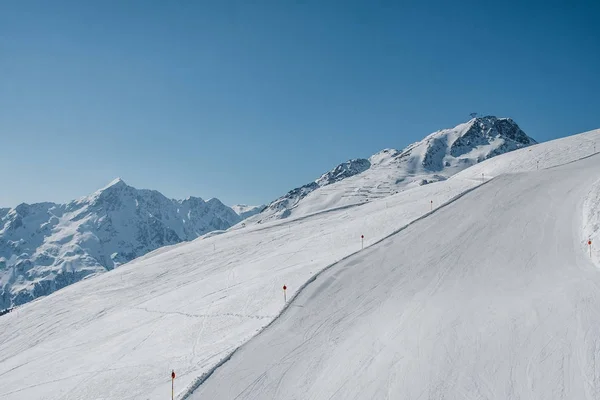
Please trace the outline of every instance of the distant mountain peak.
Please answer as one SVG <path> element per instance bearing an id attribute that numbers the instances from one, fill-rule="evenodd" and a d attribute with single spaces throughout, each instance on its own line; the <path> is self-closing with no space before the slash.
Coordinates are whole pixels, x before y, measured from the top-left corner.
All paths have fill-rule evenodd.
<path id="1" fill-rule="evenodd" d="M 193 196 L 189 196 L 182 200 L 175 200 L 181 203 L 200 203 L 205 203 L 204 199 L 200 198 L 202 197 Z"/>
<path id="2" fill-rule="evenodd" d="M 113 180 L 107 185 L 104 188 L 100 189 L 100 191 L 105 190 L 112 187 L 121 187 L 128 186 L 122 178 L 118 177 Z"/>
<path id="3" fill-rule="evenodd" d="M 206 201 L 206 204 L 213 206 L 223 206 L 227 207 L 217 198 L 214 198 L 214 197 Z"/>
<path id="4" fill-rule="evenodd" d="M 200 198 L 191 197 L 184 201 L 168 199 L 158 191 L 133 188 L 118 177 L 106 186 L 90 195 L 66 204 L 42 203 L 29 205 L 24 203 L 10 210 L 0 209 L 0 309 L 24 303 L 37 297 L 45 295 L 91 275 L 102 273 L 163 246 L 193 240 L 206 233 L 216 230 L 225 230 L 242 220 L 238 214 L 215 198 L 206 202 Z"/>

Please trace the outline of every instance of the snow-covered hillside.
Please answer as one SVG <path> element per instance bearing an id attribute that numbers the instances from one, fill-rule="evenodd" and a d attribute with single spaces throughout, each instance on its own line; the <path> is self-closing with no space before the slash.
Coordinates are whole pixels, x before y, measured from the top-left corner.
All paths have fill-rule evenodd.
<path id="1" fill-rule="evenodd" d="M 249 219 L 247 223 L 258 222 L 304 215 L 332 208 L 362 203 L 391 195 L 403 190 L 446 179 L 458 172 L 475 164 L 498 155 L 537 143 L 525 134 L 514 121 L 508 118 L 499 118 L 488 116 L 476 118 L 452 128 L 434 132 L 421 141 L 410 145 L 403 150 L 385 149 L 367 159 L 351 160 L 338 166 L 315 181 L 291 191 L 273 202 L 261 213 Z"/>
<path id="2" fill-rule="evenodd" d="M 590 185 L 600 178 L 600 154 L 588 159 L 548 170 L 503 175 L 395 235 L 329 269 L 295 299 L 293 304 L 265 331 L 245 345 L 197 389 L 190 399 L 276 399 L 281 398 L 324 399 L 565 399 L 596 400 L 600 398 L 600 371 L 597 360 L 600 355 L 600 268 L 592 263 L 581 241 L 582 217 Z"/>
<path id="3" fill-rule="evenodd" d="M 256 206 L 251 206 L 243 204 L 239 204 L 231 207 L 241 218 L 243 220 L 257 214 L 261 212 L 265 207 L 264 205 Z"/>
<path id="4" fill-rule="evenodd" d="M 88 196 L 67 204 L 42 203 L 36 204 L 22 204 L 12 209 L 2 209 L 0 215 L 0 310 L 27 302 L 37 297 L 45 295 L 87 277 L 110 270 L 160 247 L 194 239 L 207 232 L 219 229 L 225 229 L 242 220 L 233 210 L 214 198 L 206 202 L 200 198 L 191 197 L 181 201 L 168 199 L 157 191 L 139 190 L 127 185 L 119 178 L 107 186 Z"/>
<path id="5" fill-rule="evenodd" d="M 171 395 L 170 369 L 176 370 L 175 392 L 178 399 L 187 398 L 198 385 L 200 398 L 230 398 L 209 395 L 215 388 L 212 379 L 220 379 L 234 392 L 241 386 L 224 378 L 239 372 L 235 355 L 227 362 L 232 352 L 274 320 L 284 308 L 282 285 L 287 285 L 288 311 L 308 306 L 317 319 L 325 315 L 313 305 L 324 304 L 321 295 L 332 296 L 324 308 L 333 312 L 321 331 L 308 312 L 303 326 L 315 329 L 290 332 L 264 354 L 272 361 L 278 349 L 301 337 L 313 346 L 327 340 L 331 351 L 348 349 L 349 337 L 329 328 L 340 314 L 332 314 L 343 305 L 358 318 L 363 312 L 372 325 L 356 318 L 363 334 L 342 320 L 358 347 L 341 365 L 352 367 L 365 359 L 361 380 L 371 377 L 373 383 L 355 395 L 363 398 L 385 398 L 385 393 L 369 397 L 372 388 L 381 390 L 380 374 L 391 384 L 390 398 L 418 398 L 417 389 L 432 396 L 444 391 L 443 378 L 465 393 L 450 392 L 452 398 L 506 398 L 496 384 L 501 381 L 523 398 L 561 398 L 541 392 L 545 386 L 554 390 L 563 370 L 566 398 L 579 398 L 581 377 L 588 376 L 589 390 L 595 390 L 593 359 L 596 317 L 593 292 L 574 281 L 596 283 L 584 256 L 588 257 L 582 216 L 594 213 L 584 208 L 596 203 L 590 188 L 600 177 L 600 158 L 592 155 L 594 142 L 600 146 L 600 130 L 518 150 L 484 161 L 441 182 L 424 185 L 360 205 L 246 227 L 238 225 L 219 235 L 161 248 L 126 265 L 39 299 L 0 317 L 0 399 L 162 399 Z M 412 341 L 404 340 L 406 358 L 394 365 L 376 355 L 397 355 L 396 348 L 372 340 L 376 329 L 386 333 L 377 337 L 402 340 L 401 330 L 412 323 Z M 262 369 L 262 374 L 239 398 L 269 398 L 273 385 L 268 370 Z M 504 332 L 512 319 L 523 326 L 512 335 L 501 335 L 496 349 L 491 349 L 488 332 Z M 292 300 L 303 286 L 319 299 L 317 303 Z M 412 378 L 417 370 L 423 377 L 407 383 L 407 397 L 400 396 L 395 382 L 404 383 L 403 376 Z M 429 367 L 415 355 L 421 347 L 426 361 L 434 348 L 439 359 Z M 340 375 L 315 365 L 314 370 L 332 377 L 332 385 L 340 385 Z M 216 374 L 200 385 L 217 364 L 224 362 L 225 375 Z M 579 321 L 562 322 L 551 314 L 582 316 Z M 292 393 L 295 397 L 323 398 L 306 385 L 307 393 Z M 367 250 L 376 242 L 396 233 L 406 240 L 392 239 Z M 503 380 L 512 365 L 520 377 Z M 353 290 L 338 291 L 337 281 L 352 285 Z M 286 378 L 281 379 L 283 391 L 294 389 Z M 273 376 L 282 377 L 281 365 L 273 365 Z M 280 322 L 298 323 L 286 312 Z M 568 267 L 562 280 L 556 263 Z M 301 344 L 297 353 L 300 363 L 306 362 Z M 312 380 L 310 372 L 298 379 L 299 384 Z M 534 395 L 524 393 L 528 376 Z M 581 289 L 582 298 L 568 297 L 575 289 Z M 334 394 L 321 380 L 324 396 Z M 420 386 L 429 377 L 439 385 Z M 370 347 L 370 359 L 365 358 L 363 343 Z M 364 235 L 366 250 L 361 253 L 360 234 Z M 490 278 L 480 289 L 472 283 Z M 587 272 L 577 278 L 573 266 Z M 457 302 L 440 294 L 455 293 Z M 454 377 L 471 378 L 470 386 Z M 571 359 L 564 349 L 578 350 Z M 413 371 L 403 363 L 417 361 Z M 245 372 L 256 377 L 255 365 Z M 329 266 L 331 275 L 317 275 Z M 363 276 L 351 275 L 352 270 L 362 270 Z M 466 358 L 457 357 L 458 350 L 465 350 Z M 339 262 L 357 251 L 360 255 Z M 506 178 L 502 174 L 526 172 Z M 564 348 L 551 339 L 564 340 Z M 339 354 L 326 353 L 340 362 Z M 469 365 L 482 368 L 476 374 Z M 568 243 L 571 232 L 576 244 Z M 530 289 L 528 298 L 521 289 Z M 490 380 L 496 370 L 499 378 Z"/>

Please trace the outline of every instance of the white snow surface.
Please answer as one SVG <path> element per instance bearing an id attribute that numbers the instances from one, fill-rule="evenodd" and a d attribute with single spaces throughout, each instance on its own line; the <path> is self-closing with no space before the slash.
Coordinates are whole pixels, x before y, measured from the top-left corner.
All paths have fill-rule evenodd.
<path id="1" fill-rule="evenodd" d="M 237 204 L 239 205 L 234 205 L 231 207 L 235 213 L 236 212 L 242 219 L 245 219 L 257 214 L 261 212 L 265 207 L 264 205 L 254 206 L 252 206 L 244 204 Z"/>
<path id="2" fill-rule="evenodd" d="M 244 398 L 272 398 L 274 393 L 291 393 L 290 398 L 384 398 L 389 387 L 390 398 L 440 397 L 443 392 L 454 398 L 509 398 L 530 389 L 540 398 L 570 398 L 593 398 L 600 374 L 594 365 L 598 332 L 597 270 L 591 265 L 583 239 L 584 214 L 586 205 L 596 204 L 591 187 L 600 177 L 600 157 L 573 162 L 591 155 L 594 141 L 600 145 L 600 130 L 522 149 L 484 161 L 443 181 L 422 186 L 358 206 L 350 206 L 286 220 L 243 227 L 239 224 L 222 234 L 158 249 L 121 267 L 29 303 L 0 318 L 0 399 L 165 399 L 170 395 L 170 371 L 176 369 L 176 398 L 186 398 L 221 361 L 225 363 L 192 394 L 201 398 L 227 398 L 237 392 Z M 286 284 L 289 307 L 284 316 L 252 341 L 248 341 L 283 312 L 283 285 Z M 245 357 L 256 362 L 243 375 L 240 364 Z M 285 375 L 285 364 L 297 379 L 294 384 Z M 300 345 L 285 358 L 288 342 Z M 332 361 L 320 357 L 312 347 L 321 349 Z M 273 362 L 266 368 L 257 351 Z M 361 251 L 360 234 L 365 235 L 365 250 Z M 465 195 L 446 207 L 436 209 L 461 195 Z M 498 178 L 480 187 L 482 179 Z M 249 342 L 228 360 L 234 350 Z M 390 239 L 367 248 L 392 234 Z"/>
<path id="3" fill-rule="evenodd" d="M 595 263 L 600 264 L 600 178 L 595 183 L 591 185 L 588 193 L 586 197 L 583 209 L 583 216 L 584 226 L 583 230 L 582 241 L 588 250 L 588 253 Z M 587 244 L 591 241 L 591 245 Z"/>
<path id="4" fill-rule="evenodd" d="M 549 170 L 503 175 L 384 241 L 335 265 L 302 291 L 292 304 L 271 326 L 244 346 L 198 388 L 190 399 L 455 399 L 600 399 L 600 270 L 590 261 L 580 240 L 582 225 L 581 211 L 590 185 L 600 176 L 600 154 L 590 158 Z"/>

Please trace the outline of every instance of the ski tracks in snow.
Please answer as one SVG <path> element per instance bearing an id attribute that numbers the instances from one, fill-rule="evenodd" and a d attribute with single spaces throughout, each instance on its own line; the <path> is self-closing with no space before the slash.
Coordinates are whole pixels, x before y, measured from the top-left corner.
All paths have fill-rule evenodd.
<path id="1" fill-rule="evenodd" d="M 547 398 L 598 398 L 600 378 L 600 351 L 598 344 L 600 321 L 597 288 L 598 270 L 591 270 L 572 239 L 578 230 L 569 213 L 581 189 L 580 182 L 571 180 L 572 169 L 567 168 L 544 175 L 530 175 L 533 183 L 561 189 L 547 193 L 562 201 L 549 203 L 528 189 L 521 176 L 503 177 L 486 192 L 502 187 L 488 198 L 472 195 L 457 208 L 485 215 L 488 204 L 502 206 L 490 220 L 467 221 L 454 227 L 460 234 L 446 249 L 443 244 L 431 249 L 436 259 L 429 260 L 424 246 L 418 242 L 431 225 L 450 227 L 454 208 L 431 220 L 423 218 L 410 237 L 408 232 L 344 260 L 317 277 L 297 294 L 305 308 L 286 309 L 270 326 L 239 348 L 239 355 L 232 358 L 197 393 L 198 397 L 249 398 L 268 398 L 284 392 L 311 398 L 374 398 L 374 393 L 395 398 L 443 397 L 515 399 L 524 397 Z M 371 371 L 410 377 L 401 388 L 389 374 L 382 385 L 368 381 Z M 526 214 L 511 214 L 518 204 L 530 200 Z M 345 364 L 335 372 L 323 357 L 329 357 Z M 342 343 L 347 355 L 334 342 L 336 329 L 342 329 Z M 553 215 L 536 213 L 541 204 L 548 205 Z M 583 173 L 596 170 L 597 164 L 586 162 Z M 403 241 L 409 241 L 407 254 L 397 247 Z M 580 376 L 572 367 L 577 358 L 582 372 Z M 402 260 L 403 269 L 398 269 L 393 260 Z M 497 229 L 494 224 L 509 227 L 506 232 Z M 424 365 L 428 374 L 421 373 L 418 364 Z M 385 259 L 392 249 L 395 259 Z M 361 320 L 358 331 L 352 328 Z M 388 354 L 387 346 L 397 351 Z M 435 242 L 423 236 L 427 244 Z M 237 374 L 237 364 L 244 374 Z M 571 306 L 579 310 L 574 316 Z M 580 254 L 572 260 L 569 254 Z M 379 295 L 386 303 L 377 302 Z"/>

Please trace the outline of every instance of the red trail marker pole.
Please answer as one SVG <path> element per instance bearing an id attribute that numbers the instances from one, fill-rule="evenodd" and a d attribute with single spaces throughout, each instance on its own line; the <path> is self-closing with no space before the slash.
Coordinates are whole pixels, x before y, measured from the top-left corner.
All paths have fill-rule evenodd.
<path id="1" fill-rule="evenodd" d="M 589 240 L 588 241 L 589 250 L 590 254 L 590 259 L 592 256 L 592 243 L 591 239 Z"/>
<path id="2" fill-rule="evenodd" d="M 287 301 L 286 292 L 287 287 L 285 284 L 283 287 L 284 299 L 284 303 L 288 302 Z"/>
<path id="3" fill-rule="evenodd" d="M 174 380 L 176 375 L 173 369 L 171 374 L 172 382 L 172 400 L 174 400 Z"/>
<path id="4" fill-rule="evenodd" d="M 361 235 L 361 250 L 365 249 L 364 248 L 364 235 Z"/>

